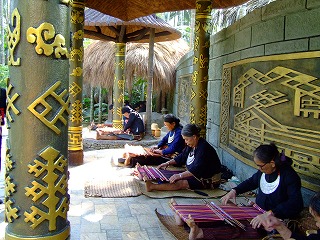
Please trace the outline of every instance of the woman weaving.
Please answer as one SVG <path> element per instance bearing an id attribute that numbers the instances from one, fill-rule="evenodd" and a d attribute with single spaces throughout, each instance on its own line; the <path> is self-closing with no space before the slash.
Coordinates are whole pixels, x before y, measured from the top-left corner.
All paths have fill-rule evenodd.
<path id="1" fill-rule="evenodd" d="M 164 124 L 169 131 L 161 140 L 156 146 L 150 148 L 151 154 L 135 156 L 131 157 L 129 153 L 130 159 L 125 161 L 129 164 L 129 161 L 131 166 L 136 166 L 137 162 L 141 165 L 158 165 L 167 161 L 171 158 L 178 154 L 182 151 L 185 146 L 185 142 L 181 135 L 182 126 L 180 123 L 180 119 L 176 117 L 172 114 L 168 114 L 164 116 Z"/>
<path id="2" fill-rule="evenodd" d="M 157 168 L 166 168 L 170 165 L 186 165 L 187 170 L 181 173 L 172 175 L 169 179 L 169 183 L 155 184 L 150 181 L 146 181 L 146 185 L 147 191 L 158 190 L 168 190 L 193 189 L 203 189 L 215 187 L 219 185 L 221 177 L 221 164 L 218 156 L 214 148 L 204 139 L 200 135 L 200 128 L 194 124 L 188 124 L 182 128 L 181 135 L 187 145 L 180 154 L 173 159 L 159 165 Z"/>

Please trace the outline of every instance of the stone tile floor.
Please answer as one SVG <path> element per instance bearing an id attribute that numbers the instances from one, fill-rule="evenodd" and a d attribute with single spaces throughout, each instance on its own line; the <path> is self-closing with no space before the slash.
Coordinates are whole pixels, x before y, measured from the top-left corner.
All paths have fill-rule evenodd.
<path id="1" fill-rule="evenodd" d="M 97 150 L 84 152 L 84 165 L 73 167 L 69 167 L 70 177 L 69 181 L 70 207 L 68 214 L 68 218 L 71 228 L 71 240 L 132 240 L 138 239 L 141 240 L 152 240 L 163 239 L 168 240 L 175 239 L 158 220 L 155 213 L 155 209 L 164 214 L 173 214 L 168 205 L 169 199 L 153 199 L 143 195 L 137 197 L 117 198 L 84 198 L 84 182 L 88 179 L 93 177 L 107 175 L 113 166 L 112 159 L 117 159 L 123 154 L 123 149 L 106 149 L 104 150 Z M 4 239 L 6 223 L 4 221 L 4 204 L 0 204 L 0 240 Z M 200 199 L 178 198 L 176 200 L 178 204 L 189 204 L 201 203 Z M 4 199 L 4 171 L 0 172 L 0 199 Z M 4 160 L 4 154 L 5 144 L 3 144 L 1 153 Z M 3 143 L 5 143 L 6 134 L 3 135 Z M 128 168 L 128 172 L 133 170 Z M 3 160 L 2 165 L 4 166 Z"/>

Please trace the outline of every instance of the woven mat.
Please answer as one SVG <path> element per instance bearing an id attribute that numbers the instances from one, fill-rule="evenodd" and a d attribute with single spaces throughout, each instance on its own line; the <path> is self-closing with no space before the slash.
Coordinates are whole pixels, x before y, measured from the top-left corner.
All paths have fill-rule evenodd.
<path id="1" fill-rule="evenodd" d="M 189 238 L 189 234 L 188 233 L 184 228 L 183 226 L 177 226 L 173 215 L 163 215 L 158 212 L 156 208 L 155 211 L 155 212 L 159 220 L 167 229 L 177 240 L 185 240 Z"/>
<path id="2" fill-rule="evenodd" d="M 116 179 L 115 178 L 109 179 L 91 179 L 85 183 L 84 192 L 85 197 L 103 197 L 108 198 L 106 197 L 112 198 L 127 197 L 138 196 L 142 194 L 141 189 L 140 191 L 139 181 L 135 178 L 131 176 L 123 176 Z"/>
<path id="3" fill-rule="evenodd" d="M 207 196 L 201 195 L 191 190 L 187 190 L 167 191 L 155 191 L 147 192 L 145 186 L 145 182 L 141 181 L 140 182 L 140 188 L 143 194 L 151 198 L 170 198 L 175 197 L 194 198 L 219 198 L 226 194 L 227 192 L 223 190 L 219 189 L 207 190 L 202 190 L 200 191 L 209 195 Z"/>

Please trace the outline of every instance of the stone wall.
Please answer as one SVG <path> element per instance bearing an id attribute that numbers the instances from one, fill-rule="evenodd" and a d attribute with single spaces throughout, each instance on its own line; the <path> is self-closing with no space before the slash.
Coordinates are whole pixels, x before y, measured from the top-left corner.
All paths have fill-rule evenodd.
<path id="1" fill-rule="evenodd" d="M 221 143 L 222 126 L 225 122 L 221 122 L 222 108 L 226 108 L 223 104 L 224 87 L 223 76 L 229 69 L 232 76 L 236 75 L 241 76 L 241 68 L 245 68 L 244 64 L 251 64 L 253 68 L 257 69 L 261 68 L 266 71 L 270 70 L 270 64 L 278 67 L 282 63 L 291 61 L 286 69 L 301 69 L 296 66 L 298 62 L 305 66 L 303 73 L 320 78 L 319 70 L 320 44 L 320 26 L 319 22 L 320 8 L 320 0 L 278 0 L 262 8 L 255 10 L 232 25 L 224 29 L 211 37 L 210 60 L 208 90 L 207 140 L 216 148 L 223 163 L 231 169 L 242 181 L 257 171 L 248 155 L 234 148 L 230 149 L 228 145 Z M 174 99 L 174 113 L 181 117 L 184 122 L 188 122 L 188 103 L 181 95 L 183 86 L 192 73 L 192 51 L 179 62 L 177 70 L 177 86 Z M 312 167 L 316 167 L 311 178 L 319 177 L 319 152 L 315 152 Z M 313 126 L 319 125 L 319 108 L 316 114 L 309 119 L 310 130 L 318 132 L 318 128 L 314 129 Z M 317 190 L 315 186 L 302 189 L 306 200 Z M 237 79 L 231 77 L 231 86 L 235 87 Z M 315 139 L 315 143 L 319 145 L 319 139 Z M 308 177 L 304 181 L 308 186 Z M 316 83 L 319 89 L 319 79 Z M 305 62 L 305 57 L 310 62 Z M 263 142 L 269 142 L 266 138 Z M 300 164 L 299 169 L 304 168 Z M 232 99 L 232 88 L 230 94 Z M 283 143 L 283 148 L 287 147 Z M 258 144 L 254 143 L 251 147 Z"/>

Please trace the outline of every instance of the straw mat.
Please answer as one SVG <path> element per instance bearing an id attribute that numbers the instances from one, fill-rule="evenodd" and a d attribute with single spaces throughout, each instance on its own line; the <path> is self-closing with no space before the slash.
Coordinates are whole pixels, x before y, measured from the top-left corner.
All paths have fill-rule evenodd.
<path id="1" fill-rule="evenodd" d="M 90 180 L 85 183 L 84 192 L 85 197 L 99 197 L 112 198 L 129 197 L 138 196 L 142 194 L 139 184 L 138 180 L 132 176 L 123 176 L 118 178 L 104 179 L 94 179 Z"/>

